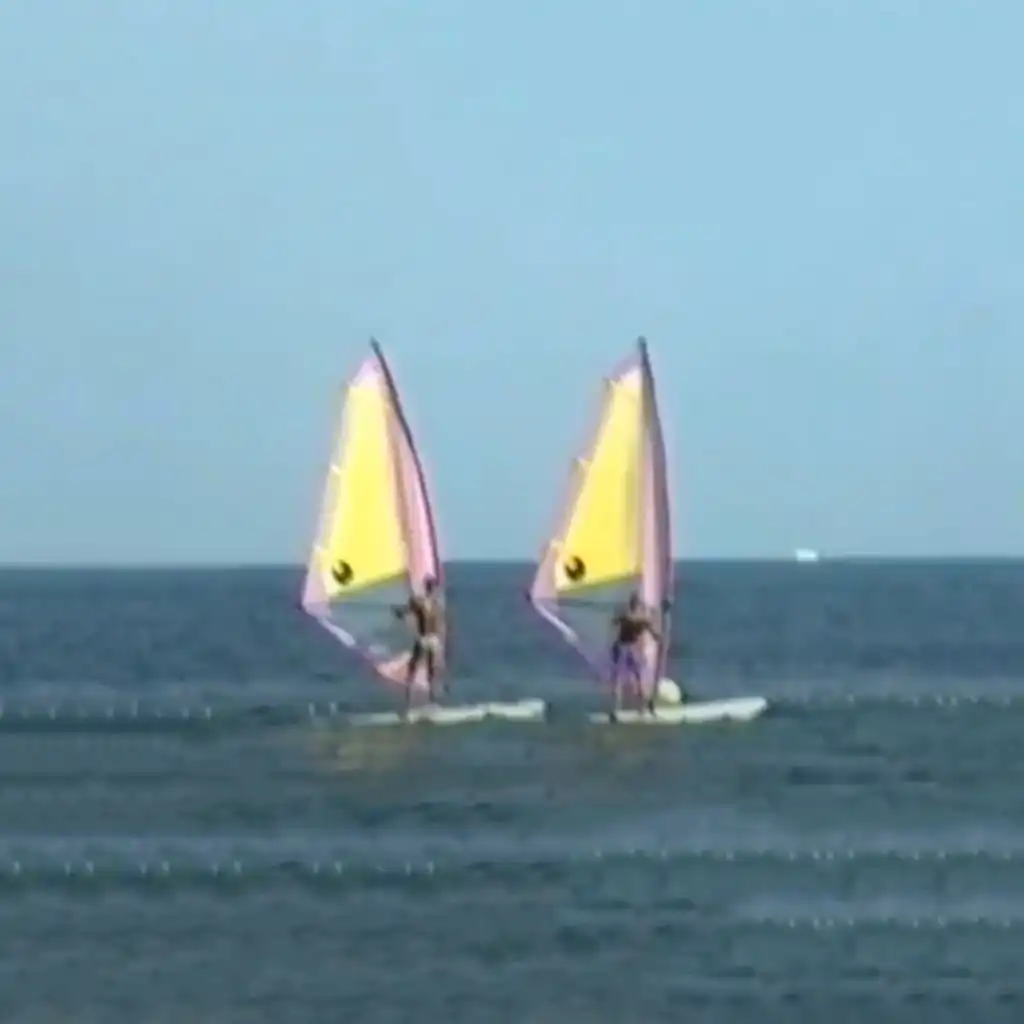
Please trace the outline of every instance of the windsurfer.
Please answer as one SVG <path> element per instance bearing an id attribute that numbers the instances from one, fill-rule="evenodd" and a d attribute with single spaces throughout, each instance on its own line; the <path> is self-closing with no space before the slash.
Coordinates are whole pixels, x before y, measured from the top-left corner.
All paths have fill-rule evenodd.
<path id="1" fill-rule="evenodd" d="M 632 593 L 624 610 L 619 612 L 613 617 L 612 624 L 615 636 L 611 649 L 612 679 L 615 691 L 615 711 L 621 710 L 623 683 L 628 680 L 634 683 L 638 696 L 642 696 L 642 682 L 641 678 L 643 659 L 641 643 L 645 635 L 650 635 L 657 643 L 660 638 L 638 594 Z M 648 701 L 648 710 L 654 711 L 655 694 L 653 689 Z"/>
<path id="2" fill-rule="evenodd" d="M 407 668 L 406 685 L 406 707 L 410 707 L 415 675 L 421 664 L 425 666 L 431 702 L 436 698 L 434 686 L 438 661 L 442 649 L 441 638 L 444 628 L 444 609 L 442 600 L 438 592 L 437 581 L 433 576 L 426 576 L 423 582 L 423 594 L 413 594 L 406 604 L 398 606 L 393 610 L 400 620 L 412 616 L 415 636 Z"/>

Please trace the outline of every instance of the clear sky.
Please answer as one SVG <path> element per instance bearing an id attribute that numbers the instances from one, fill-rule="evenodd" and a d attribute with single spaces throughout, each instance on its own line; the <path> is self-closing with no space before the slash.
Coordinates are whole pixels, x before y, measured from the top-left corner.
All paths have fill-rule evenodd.
<path id="1" fill-rule="evenodd" d="M 538 550 L 603 375 L 642 333 L 649 337 L 671 444 L 678 553 L 697 556 L 785 555 L 795 545 L 871 554 L 1024 552 L 1024 4 L 1019 0 L 572 0 L 497 4 L 473 0 L 91 0 L 5 0 L 0 18 L 0 562 L 301 561 L 309 539 L 340 383 L 364 355 L 372 332 L 389 354 L 432 476 L 450 557 L 532 557 Z"/>

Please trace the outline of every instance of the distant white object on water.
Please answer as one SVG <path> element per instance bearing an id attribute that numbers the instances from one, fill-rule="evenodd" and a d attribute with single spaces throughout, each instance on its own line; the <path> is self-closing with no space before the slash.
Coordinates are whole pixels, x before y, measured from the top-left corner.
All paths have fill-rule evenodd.
<path id="1" fill-rule="evenodd" d="M 795 561 L 806 563 L 819 561 L 820 557 L 819 553 L 815 549 L 797 548 L 794 552 Z"/>
<path id="2" fill-rule="evenodd" d="M 658 704 L 665 705 L 679 705 L 682 701 L 682 695 L 681 690 L 677 683 L 673 680 L 668 678 L 662 678 L 657 682 L 656 695 L 656 700 Z"/>

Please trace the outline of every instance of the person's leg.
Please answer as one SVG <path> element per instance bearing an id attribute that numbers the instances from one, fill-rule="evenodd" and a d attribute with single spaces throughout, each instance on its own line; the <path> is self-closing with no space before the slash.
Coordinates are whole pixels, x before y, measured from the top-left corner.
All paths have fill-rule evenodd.
<path id="1" fill-rule="evenodd" d="M 654 711 L 654 703 L 655 695 L 654 691 L 645 697 L 643 682 L 643 673 L 644 661 L 642 652 L 637 645 L 630 649 L 629 668 L 631 683 L 635 691 L 638 710 Z"/>
<path id="2" fill-rule="evenodd" d="M 656 711 L 657 695 L 657 680 L 653 684 L 650 692 L 644 700 L 643 694 L 642 684 L 640 684 L 641 701 L 647 712 L 653 715 Z"/>
<path id="3" fill-rule="evenodd" d="M 405 708 L 407 713 L 411 706 L 416 673 L 423 658 L 423 646 L 418 638 L 414 643 L 407 666 L 405 692 Z"/>
<path id="4" fill-rule="evenodd" d="M 634 646 L 629 649 L 628 664 L 629 683 L 634 695 L 637 709 L 642 711 L 644 707 L 644 698 L 642 676 L 642 667 L 637 648 Z"/>
<path id="5" fill-rule="evenodd" d="M 615 643 L 611 649 L 611 679 L 613 690 L 613 719 L 621 711 L 622 699 L 622 664 L 623 652 L 621 644 Z"/>
<path id="6" fill-rule="evenodd" d="M 428 686 L 429 698 L 432 702 L 436 700 L 435 685 L 438 641 L 435 637 L 431 637 L 426 644 L 425 663 Z"/>

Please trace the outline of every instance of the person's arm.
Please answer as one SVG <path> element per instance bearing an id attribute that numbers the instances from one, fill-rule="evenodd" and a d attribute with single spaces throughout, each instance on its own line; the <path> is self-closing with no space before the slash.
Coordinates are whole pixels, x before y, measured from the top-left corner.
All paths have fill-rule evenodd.
<path id="1" fill-rule="evenodd" d="M 413 599 L 409 598 L 404 604 L 393 606 L 393 613 L 397 619 L 404 620 L 408 614 L 412 611 L 413 605 Z"/>

